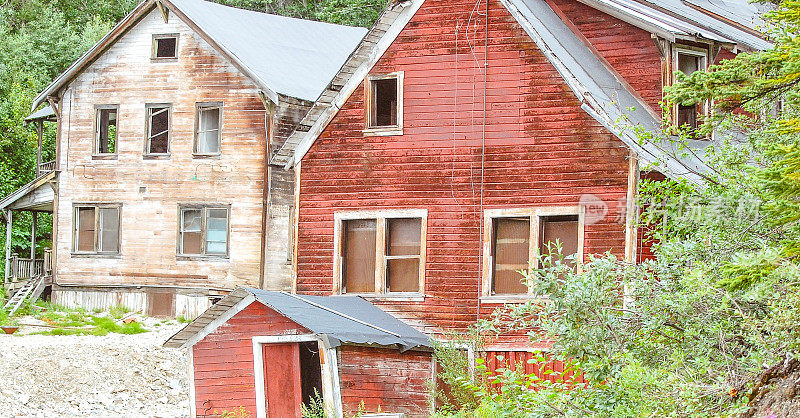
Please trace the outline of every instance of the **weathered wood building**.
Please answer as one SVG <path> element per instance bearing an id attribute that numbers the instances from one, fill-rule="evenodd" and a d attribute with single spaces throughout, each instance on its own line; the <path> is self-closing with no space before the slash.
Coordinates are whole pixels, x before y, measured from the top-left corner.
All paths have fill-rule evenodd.
<path id="1" fill-rule="evenodd" d="M 46 209 L 54 214 L 52 272 L 46 279 L 56 303 L 96 308 L 124 305 L 153 314 L 194 317 L 235 287 L 244 285 L 277 290 L 290 288 L 289 212 L 293 202 L 292 173 L 268 165 L 271 150 L 279 148 L 367 30 L 236 9 L 200 0 L 143 1 L 101 40 L 35 99 L 34 108 L 48 101 L 58 125 L 57 156 L 45 179 L 36 179 L 28 191 L 5 200 L 5 210 L 25 209 L 19 204 L 39 190 L 48 190 Z"/>

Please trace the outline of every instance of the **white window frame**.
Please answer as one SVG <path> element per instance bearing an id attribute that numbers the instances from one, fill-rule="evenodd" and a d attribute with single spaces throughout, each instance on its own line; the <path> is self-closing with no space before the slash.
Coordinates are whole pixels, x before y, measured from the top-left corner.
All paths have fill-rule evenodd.
<path id="1" fill-rule="evenodd" d="M 403 70 L 386 74 L 375 74 L 367 76 L 364 83 L 364 94 L 365 126 L 363 133 L 366 136 L 390 136 L 403 135 L 403 94 L 404 74 Z M 373 111 L 374 110 L 373 99 L 374 93 L 373 82 L 387 79 L 397 79 L 397 124 L 388 126 L 373 126 Z"/>
<path id="2" fill-rule="evenodd" d="M 584 256 L 585 214 L 585 207 L 581 205 L 574 206 L 556 206 L 521 208 L 488 209 L 484 211 L 483 258 L 481 289 L 481 301 L 488 302 L 505 303 L 520 300 L 528 300 L 533 298 L 530 288 L 527 294 L 509 294 L 493 295 L 491 291 L 492 287 L 492 247 L 494 218 L 517 218 L 526 217 L 530 218 L 529 247 L 529 260 L 530 268 L 537 268 L 540 256 L 539 252 L 540 242 L 539 244 L 541 218 L 553 216 L 578 215 L 578 249 L 576 259 L 576 266 L 580 271 Z"/>
<path id="3" fill-rule="evenodd" d="M 112 159 L 117 157 L 119 150 L 119 124 L 120 116 L 118 104 L 111 104 L 107 105 L 95 105 L 94 134 L 94 139 L 92 155 L 93 159 Z M 114 147 L 114 152 L 100 152 L 100 121 L 101 111 L 105 110 L 114 110 L 116 113 L 116 135 Z"/>
<path id="4" fill-rule="evenodd" d="M 371 298 L 378 298 L 405 299 L 411 301 L 419 301 L 424 299 L 425 291 L 425 272 L 427 240 L 427 221 L 428 213 L 427 209 L 388 209 L 384 210 L 346 211 L 334 213 L 334 249 L 333 272 L 334 294 L 342 294 L 342 268 L 343 264 L 342 245 L 343 221 L 376 219 L 376 237 L 375 292 L 368 293 L 360 292 L 348 292 L 347 295 L 356 295 Z M 419 282 L 418 292 L 387 292 L 386 287 L 386 266 L 385 243 L 387 219 L 407 219 L 416 218 L 421 219 Z"/>
<path id="5" fill-rule="evenodd" d="M 185 259 L 199 258 L 210 259 L 227 259 L 230 257 L 231 241 L 231 205 L 221 204 L 178 204 L 177 247 L 177 257 Z M 208 210 L 227 210 L 227 216 L 226 252 L 224 254 L 218 253 L 207 253 L 207 214 Z M 184 213 L 187 210 L 197 210 L 201 211 L 201 253 L 197 254 L 187 254 L 183 253 Z"/>
<path id="6" fill-rule="evenodd" d="M 195 123 L 195 128 L 193 146 L 193 157 L 212 157 L 221 155 L 222 151 L 223 110 L 223 102 L 196 102 Z M 205 132 L 200 130 L 201 122 L 201 114 L 203 110 L 219 109 L 219 114 L 217 134 L 218 147 L 218 151 L 213 153 L 204 153 L 198 152 L 198 141 L 200 134 Z"/>
<path id="7" fill-rule="evenodd" d="M 700 66 L 699 71 L 703 71 L 708 70 L 710 58 L 710 52 L 707 48 L 703 48 L 685 45 L 681 45 L 675 44 L 672 53 L 672 63 L 671 84 L 673 85 L 677 83 L 675 73 L 679 71 L 679 54 L 688 55 L 702 58 L 702 63 Z M 704 103 L 699 103 L 701 111 L 697 113 L 708 117 L 711 106 L 711 102 L 707 99 Z M 675 126 L 678 126 L 678 112 L 679 106 L 677 103 L 672 106 L 672 111 L 673 115 L 672 119 Z M 698 122 L 698 128 L 700 125 L 699 120 Z"/>
<path id="8" fill-rule="evenodd" d="M 341 417 L 343 409 L 342 404 L 337 353 L 337 349 L 326 344 L 324 339 L 315 334 L 301 334 L 297 335 L 252 336 L 252 346 L 254 370 L 254 379 L 256 399 L 256 413 L 258 418 L 266 418 L 267 414 L 265 378 L 264 377 L 263 346 L 269 344 L 279 344 L 309 342 L 317 341 L 320 354 L 322 389 L 322 394 L 325 410 L 333 412 L 333 416 Z"/>
<path id="9" fill-rule="evenodd" d="M 113 257 L 121 255 L 122 249 L 122 203 L 74 203 L 72 210 L 72 220 L 73 224 L 72 231 L 72 255 L 107 256 Z M 91 208 L 95 210 L 94 251 L 78 251 L 78 229 L 80 224 L 79 215 L 79 209 Z M 102 230 L 101 209 L 108 209 L 113 208 L 117 209 L 118 222 L 117 237 L 117 251 L 101 251 Z"/>

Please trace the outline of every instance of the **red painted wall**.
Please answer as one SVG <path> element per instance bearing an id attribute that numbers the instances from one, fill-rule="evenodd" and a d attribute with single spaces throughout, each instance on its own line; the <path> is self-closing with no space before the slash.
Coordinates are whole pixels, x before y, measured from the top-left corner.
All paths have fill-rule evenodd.
<path id="1" fill-rule="evenodd" d="M 365 137 L 362 132 L 364 124 L 363 87 L 356 90 L 302 161 L 300 195 L 297 271 L 297 292 L 311 294 L 332 293 L 334 211 L 386 208 L 423 208 L 428 210 L 425 302 L 376 301 L 379 306 L 399 316 L 436 327 L 464 328 L 478 319 L 481 269 L 482 215 L 484 209 L 563 205 L 576 206 L 583 194 L 593 194 L 610 205 L 607 217 L 585 228 L 585 253 L 600 253 L 610 250 L 622 258 L 624 254 L 624 225 L 617 220 L 619 203 L 626 196 L 628 151 L 622 143 L 581 110 L 573 93 L 517 22 L 497 0 L 489 0 L 488 51 L 484 17 L 486 4 L 472 0 L 427 0 L 371 73 L 404 72 L 404 136 Z M 485 85 L 481 62 L 486 52 L 488 61 Z M 484 305 L 484 311 L 490 311 L 498 305 Z"/>
<path id="2" fill-rule="evenodd" d="M 405 413 L 407 417 L 428 417 L 430 413 L 431 390 L 430 385 L 434 375 L 431 352 L 409 351 L 402 353 L 395 349 L 351 346 L 341 346 L 339 363 L 343 410 L 346 416 L 357 412 L 361 404 L 366 412 Z"/>
<path id="3" fill-rule="evenodd" d="M 308 333 L 309 331 L 273 310 L 255 301 L 246 308 L 235 315 L 227 322 L 193 346 L 196 412 L 198 416 L 217 415 L 224 411 L 238 412 L 240 407 L 244 407 L 249 416 L 256 416 L 256 406 L 254 380 L 252 337 L 259 335 L 275 335 L 295 331 L 299 333 Z"/>
<path id="4" fill-rule="evenodd" d="M 574 0 L 552 0 L 551 4 L 559 8 L 571 23 L 577 27 L 583 35 L 600 54 L 656 112 L 661 113 L 660 102 L 662 98 L 661 60 L 659 51 L 649 32 L 638 28 Z"/>

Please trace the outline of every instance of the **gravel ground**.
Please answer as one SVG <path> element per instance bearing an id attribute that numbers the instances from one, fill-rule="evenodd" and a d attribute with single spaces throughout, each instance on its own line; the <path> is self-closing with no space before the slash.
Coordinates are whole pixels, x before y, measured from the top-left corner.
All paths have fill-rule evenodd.
<path id="1" fill-rule="evenodd" d="M 60 417 L 143 417 L 182 417 L 190 415 L 187 382 L 187 361 L 185 351 L 163 348 L 162 343 L 184 325 L 174 322 L 164 322 L 151 318 L 143 318 L 143 325 L 152 332 L 133 335 L 109 334 L 105 336 L 60 336 L 24 335 L 45 329 L 25 325 L 14 335 L 0 334 L 0 416 Z M 31 318 L 23 318 L 22 324 L 36 322 Z"/>

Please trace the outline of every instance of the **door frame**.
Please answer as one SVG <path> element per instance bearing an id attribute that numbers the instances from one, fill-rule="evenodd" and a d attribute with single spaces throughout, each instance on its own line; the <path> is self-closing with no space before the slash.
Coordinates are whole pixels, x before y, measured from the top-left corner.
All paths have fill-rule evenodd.
<path id="1" fill-rule="evenodd" d="M 267 418 L 266 394 L 263 358 L 263 345 L 268 344 L 279 344 L 309 342 L 317 342 L 319 347 L 321 366 L 322 393 L 325 410 L 332 412 L 337 418 L 342 416 L 342 405 L 337 356 L 337 351 L 335 347 L 331 347 L 326 337 L 313 334 L 295 335 L 257 336 L 252 336 L 256 405 L 257 418 Z"/>

